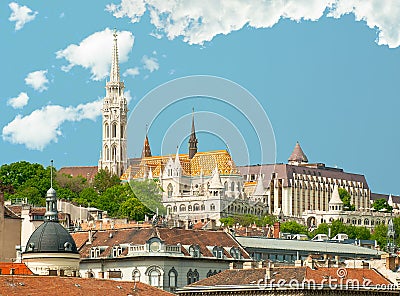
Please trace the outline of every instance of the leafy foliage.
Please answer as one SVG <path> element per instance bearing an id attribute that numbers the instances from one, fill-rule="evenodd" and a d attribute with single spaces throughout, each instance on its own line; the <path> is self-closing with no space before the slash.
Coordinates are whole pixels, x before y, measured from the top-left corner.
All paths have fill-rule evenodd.
<path id="1" fill-rule="evenodd" d="M 393 209 L 392 206 L 389 205 L 387 200 L 383 198 L 382 199 L 378 199 L 373 202 L 372 207 L 373 209 L 377 211 L 388 212 L 392 212 Z"/>
<path id="2" fill-rule="evenodd" d="M 343 203 L 343 206 L 344 210 L 350 211 L 354 211 L 355 209 L 355 208 L 354 204 L 351 204 L 351 196 L 346 189 L 342 188 L 339 188 L 338 191 L 339 191 L 339 195 Z"/>
<path id="3" fill-rule="evenodd" d="M 230 227 L 237 224 L 244 226 L 249 226 L 253 224 L 257 224 L 255 225 L 260 226 L 273 225 L 277 220 L 276 216 L 271 215 L 265 215 L 265 216 L 261 218 L 255 215 L 249 214 L 246 214 L 242 215 L 236 215 L 220 219 L 220 222 L 229 227 Z"/>
<path id="4" fill-rule="evenodd" d="M 93 183 L 93 187 L 97 190 L 99 194 L 103 194 L 107 189 L 119 184 L 120 184 L 120 180 L 118 176 L 113 174 L 106 170 L 99 170 L 99 172 L 95 175 Z"/>
<path id="5" fill-rule="evenodd" d="M 296 222 L 297 221 L 288 221 L 281 223 L 280 230 L 282 233 L 301 234 L 307 234 L 308 232 L 306 226 Z"/>
<path id="6" fill-rule="evenodd" d="M 130 186 L 136 198 L 145 206 L 150 209 L 155 213 L 157 208 L 160 215 L 166 215 L 166 210 L 162 203 L 162 193 L 161 189 L 155 181 L 151 180 L 146 180 L 144 181 L 130 181 Z"/>

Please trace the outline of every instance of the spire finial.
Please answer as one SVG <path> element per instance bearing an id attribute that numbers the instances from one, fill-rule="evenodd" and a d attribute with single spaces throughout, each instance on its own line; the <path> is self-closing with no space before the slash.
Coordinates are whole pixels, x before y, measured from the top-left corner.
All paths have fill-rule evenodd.
<path id="1" fill-rule="evenodd" d="M 110 76 L 110 82 L 120 82 L 119 64 L 118 51 L 117 39 L 118 33 L 117 35 L 117 31 L 114 27 L 113 35 L 114 39 L 114 43 L 112 56 L 112 60 Z"/>
<path id="2" fill-rule="evenodd" d="M 54 161 L 52 159 L 51 162 L 51 181 L 50 179 L 51 183 L 51 188 L 53 188 L 53 165 Z"/>
<path id="3" fill-rule="evenodd" d="M 189 140 L 189 159 L 192 159 L 197 152 L 197 145 L 198 141 L 196 137 L 195 131 L 194 114 L 194 106 L 192 109 L 192 121 L 191 134 Z"/>

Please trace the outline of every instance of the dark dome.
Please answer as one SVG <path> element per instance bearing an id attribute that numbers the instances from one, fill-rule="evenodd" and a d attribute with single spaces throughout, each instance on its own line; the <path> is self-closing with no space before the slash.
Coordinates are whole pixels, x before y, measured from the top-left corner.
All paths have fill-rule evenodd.
<path id="1" fill-rule="evenodd" d="M 67 230 L 61 225 L 58 222 L 48 221 L 41 225 L 34 231 L 30 237 L 26 246 L 25 253 L 78 253 L 77 248 L 75 242 Z"/>

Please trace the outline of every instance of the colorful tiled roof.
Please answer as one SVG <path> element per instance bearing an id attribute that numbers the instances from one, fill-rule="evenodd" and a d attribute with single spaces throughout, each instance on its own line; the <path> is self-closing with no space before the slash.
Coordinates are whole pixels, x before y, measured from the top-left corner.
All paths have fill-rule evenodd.
<path id="1" fill-rule="evenodd" d="M 194 157 L 190 160 L 188 154 L 179 154 L 180 163 L 183 171 L 182 175 L 187 176 L 200 176 L 201 172 L 205 176 L 211 176 L 217 165 L 220 175 L 238 175 L 239 172 L 229 153 L 225 150 L 215 150 L 217 151 L 200 152 L 196 153 Z M 121 180 L 127 180 L 130 178 L 143 178 L 151 168 L 153 178 L 159 178 L 163 171 L 165 166 L 170 158 L 175 159 L 176 155 L 166 155 L 164 156 L 155 156 L 142 158 L 141 162 L 139 166 L 139 170 L 135 171 L 132 167 L 128 168 L 121 177 Z"/>
<path id="2" fill-rule="evenodd" d="M 1 295 L 16 296 L 22 295 L 39 296 L 43 295 L 62 296 L 66 295 L 71 296 L 91 295 L 102 296 L 118 295 L 147 296 L 168 296 L 173 294 L 140 282 L 117 281 L 104 279 L 69 277 L 45 276 L 9 276 L 0 276 L 0 291 Z"/>

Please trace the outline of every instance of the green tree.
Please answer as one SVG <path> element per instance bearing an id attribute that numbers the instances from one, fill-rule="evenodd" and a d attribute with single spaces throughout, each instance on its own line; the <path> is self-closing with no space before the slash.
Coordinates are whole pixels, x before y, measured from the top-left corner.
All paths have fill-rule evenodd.
<path id="1" fill-rule="evenodd" d="M 98 193 L 97 192 L 94 188 L 90 187 L 86 187 L 88 188 L 85 188 L 80 192 L 78 197 L 74 198 L 73 201 L 74 202 L 79 205 L 81 205 L 87 207 L 87 206 L 96 204 L 97 200 L 99 197 Z"/>
<path id="2" fill-rule="evenodd" d="M 374 210 L 379 211 L 387 212 L 391 212 L 393 208 L 388 203 L 386 199 L 382 198 L 383 199 L 378 199 L 373 202 L 372 207 Z"/>
<path id="3" fill-rule="evenodd" d="M 122 185 L 115 185 L 105 190 L 104 193 L 99 196 L 94 205 L 94 206 L 98 208 L 106 211 L 110 217 L 121 217 L 121 213 L 120 208 L 123 202 L 130 197 L 134 196 L 130 188 L 127 184 Z"/>
<path id="4" fill-rule="evenodd" d="M 300 234 L 308 234 L 307 229 L 305 225 L 300 224 L 295 221 L 289 221 L 281 223 L 280 227 L 280 231 L 283 233 Z"/>
<path id="5" fill-rule="evenodd" d="M 120 211 L 121 216 L 124 217 L 138 221 L 143 221 L 146 214 L 147 215 L 149 216 L 153 214 L 152 213 L 149 209 L 140 202 L 137 198 L 133 196 L 127 199 L 121 204 Z"/>
<path id="6" fill-rule="evenodd" d="M 275 216 L 271 215 L 265 215 L 265 216 L 261 218 L 261 222 L 262 226 L 271 225 L 273 225 L 276 221 L 277 223 L 277 218 Z"/>
<path id="7" fill-rule="evenodd" d="M 166 210 L 162 203 L 162 193 L 161 189 L 157 183 L 153 180 L 137 181 L 132 180 L 129 184 L 135 196 L 142 204 L 155 213 L 158 208 L 159 215 L 166 215 Z"/>
<path id="8" fill-rule="evenodd" d="M 328 235 L 329 234 L 329 230 L 330 226 L 326 223 L 321 223 L 315 230 L 309 233 L 309 237 L 312 238 L 319 234 L 324 234 Z"/>
<path id="9" fill-rule="evenodd" d="M 45 197 L 42 196 L 39 190 L 35 187 L 24 187 L 26 188 L 21 188 L 11 197 L 13 198 L 21 200 L 25 200 L 30 204 L 36 206 L 44 206 L 45 204 Z"/>
<path id="10" fill-rule="evenodd" d="M 371 239 L 376 240 L 378 244 L 381 248 L 382 249 L 386 246 L 387 242 L 387 233 L 388 229 L 386 225 L 382 224 L 378 224 L 380 225 L 376 225 L 373 232 L 371 236 Z"/>
<path id="11" fill-rule="evenodd" d="M 120 184 L 120 180 L 118 176 L 114 174 L 111 174 L 109 171 L 101 169 L 94 177 L 93 186 L 97 191 L 100 194 L 104 193 L 107 189 L 119 184 Z"/>
<path id="12" fill-rule="evenodd" d="M 232 217 L 227 217 L 225 218 L 221 218 L 220 221 L 223 225 L 224 223 L 224 226 L 231 227 L 234 225 L 235 225 L 235 219 Z"/>
<path id="13" fill-rule="evenodd" d="M 351 196 L 346 189 L 342 188 L 339 188 L 339 195 L 343 203 L 343 208 L 348 211 L 354 211 L 355 209 L 355 208 L 354 204 L 351 204 Z"/>
<path id="14" fill-rule="evenodd" d="M 55 178 L 55 182 L 57 186 L 56 190 L 61 187 L 62 188 L 66 188 L 75 193 L 78 195 L 83 189 L 88 187 L 87 180 L 83 177 L 79 175 L 74 177 L 70 175 L 57 173 Z"/>

